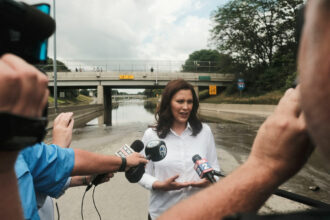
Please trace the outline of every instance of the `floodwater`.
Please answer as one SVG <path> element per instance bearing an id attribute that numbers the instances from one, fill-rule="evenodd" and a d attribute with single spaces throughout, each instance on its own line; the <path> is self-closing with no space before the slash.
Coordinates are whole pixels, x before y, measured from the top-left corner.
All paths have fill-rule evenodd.
<path id="1" fill-rule="evenodd" d="M 153 110 L 145 109 L 142 100 L 134 100 L 129 102 L 123 102 L 119 104 L 118 108 L 112 110 L 112 126 L 97 125 L 99 120 L 95 119 L 88 123 L 86 127 L 74 130 L 72 144 L 73 148 L 78 148 L 100 153 L 105 154 L 112 154 L 124 144 L 131 144 L 134 140 L 142 138 L 144 132 L 148 126 L 154 124 L 154 119 Z M 110 181 L 110 183 L 98 186 L 95 191 L 95 203 L 103 219 L 114 219 L 118 220 L 123 219 L 147 219 L 147 212 L 149 192 L 137 184 L 129 184 L 122 173 L 118 173 Z M 226 122 L 216 122 L 218 123 L 207 122 L 210 126 L 214 135 L 217 150 L 218 158 L 222 171 L 226 174 L 230 173 L 247 159 L 254 138 L 260 123 L 260 119 L 256 119 L 255 122 L 250 125 Z M 319 164 L 321 160 L 316 153 L 311 159 L 310 163 L 292 179 L 279 188 L 325 202 L 330 203 L 330 176 L 328 172 L 322 168 Z M 82 219 L 81 214 L 81 203 L 84 187 L 76 187 L 68 190 L 58 201 L 59 210 L 61 219 Z M 290 201 L 276 196 L 272 196 L 261 210 L 261 212 L 282 212 L 306 209 L 307 207 L 295 202 Z M 85 219 L 99 219 L 92 201 L 91 189 L 86 195 L 84 202 L 83 214 Z M 314 192 L 308 188 L 316 186 L 320 189 Z"/>

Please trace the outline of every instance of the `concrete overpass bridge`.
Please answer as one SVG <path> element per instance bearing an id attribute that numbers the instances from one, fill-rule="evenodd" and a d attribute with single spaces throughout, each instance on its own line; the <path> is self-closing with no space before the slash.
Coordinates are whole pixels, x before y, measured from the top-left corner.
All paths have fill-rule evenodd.
<path id="1" fill-rule="evenodd" d="M 183 78 L 194 86 L 200 87 L 205 86 L 209 86 L 210 84 L 218 86 L 225 86 L 234 80 L 234 74 L 207 73 L 175 72 L 164 72 L 160 73 L 150 72 L 121 72 L 111 71 L 109 72 L 57 72 L 57 86 L 62 87 L 87 87 L 106 86 L 110 86 L 114 88 L 145 88 L 157 86 L 163 87 L 171 80 L 179 78 Z M 53 86 L 54 73 L 48 72 L 47 74 L 49 78 L 49 86 Z"/>
<path id="2" fill-rule="evenodd" d="M 112 97 L 111 90 L 119 88 L 163 88 L 171 80 L 182 78 L 192 84 L 197 93 L 198 93 L 200 87 L 209 87 L 209 85 L 214 85 L 218 87 L 224 87 L 234 80 L 234 74 L 206 73 L 176 72 L 134 72 L 126 71 L 128 72 L 108 71 L 106 72 L 94 71 L 84 72 L 57 72 L 57 87 L 74 88 L 97 88 L 98 93 L 97 104 L 104 104 L 104 123 L 111 126 L 111 115 Z M 54 72 L 48 72 L 47 74 L 49 78 L 49 87 L 54 87 Z"/>

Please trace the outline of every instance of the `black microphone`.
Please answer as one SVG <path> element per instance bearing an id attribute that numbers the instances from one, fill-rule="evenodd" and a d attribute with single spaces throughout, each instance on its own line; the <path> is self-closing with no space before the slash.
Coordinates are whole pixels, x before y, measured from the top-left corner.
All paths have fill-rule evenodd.
<path id="1" fill-rule="evenodd" d="M 214 175 L 213 169 L 210 165 L 206 159 L 199 157 L 201 156 L 197 154 L 192 157 L 192 160 L 195 165 L 194 164 L 194 169 L 195 169 L 200 178 L 207 178 L 211 183 L 215 183 L 216 181 L 213 175 Z"/>
<path id="2" fill-rule="evenodd" d="M 148 142 L 145 149 L 146 158 L 155 162 L 159 161 L 165 158 L 166 154 L 167 154 L 167 150 L 165 142 L 160 140 L 155 140 Z M 140 164 L 136 167 L 134 167 L 125 172 L 125 175 L 128 181 L 132 183 L 137 183 L 135 182 L 141 181 L 140 180 L 145 172 L 145 164 Z"/>
<path id="3" fill-rule="evenodd" d="M 135 152 L 139 152 L 143 149 L 144 145 L 142 141 L 138 140 L 135 140 L 131 145 L 130 147 L 127 145 L 126 144 L 118 150 L 115 154 L 117 156 L 122 157 L 126 157 Z M 96 186 L 100 184 L 102 180 L 108 174 L 106 173 L 104 174 L 100 174 L 96 176 L 88 186 L 87 185 L 86 191 L 88 190 L 94 185 Z"/>

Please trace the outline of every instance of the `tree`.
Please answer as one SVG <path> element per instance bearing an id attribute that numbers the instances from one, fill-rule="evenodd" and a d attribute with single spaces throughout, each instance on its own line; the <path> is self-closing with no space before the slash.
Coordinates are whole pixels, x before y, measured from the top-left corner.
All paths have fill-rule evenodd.
<path id="1" fill-rule="evenodd" d="M 46 64 L 40 65 L 38 65 L 39 68 L 46 72 L 53 72 L 53 59 L 49 58 L 47 58 Z M 56 60 L 56 65 L 58 73 L 59 72 L 70 72 L 70 69 L 62 62 L 58 60 Z"/>
<path id="2" fill-rule="evenodd" d="M 220 7 L 213 13 L 212 18 L 214 25 L 211 31 L 211 42 L 216 45 L 220 52 L 227 53 L 238 59 L 249 67 L 253 67 L 257 65 L 268 65 L 272 62 L 275 52 L 282 46 L 292 44 L 295 40 L 296 16 L 298 12 L 298 8 L 303 2 L 303 0 L 233 0 Z"/>
<path id="3" fill-rule="evenodd" d="M 86 96 L 89 96 L 89 91 L 86 89 L 80 89 L 79 93 Z"/>
<path id="4" fill-rule="evenodd" d="M 227 53 L 231 55 L 235 61 L 240 63 L 245 66 L 241 72 L 246 80 L 246 91 L 258 94 L 285 87 L 287 77 L 296 72 L 295 62 L 297 53 L 298 43 L 296 38 L 297 16 L 303 0 L 231 0 L 230 2 L 214 11 L 212 17 L 214 25 L 211 31 L 211 43 L 216 46 L 221 53 Z"/>
<path id="5" fill-rule="evenodd" d="M 182 65 L 182 71 L 185 72 L 212 72 L 227 73 L 231 73 L 235 71 L 235 67 L 236 65 L 233 60 L 230 56 L 225 54 L 221 54 L 217 51 L 216 50 L 212 50 L 202 49 L 203 50 L 195 51 L 188 56 L 190 57 L 186 60 L 184 65 Z"/>

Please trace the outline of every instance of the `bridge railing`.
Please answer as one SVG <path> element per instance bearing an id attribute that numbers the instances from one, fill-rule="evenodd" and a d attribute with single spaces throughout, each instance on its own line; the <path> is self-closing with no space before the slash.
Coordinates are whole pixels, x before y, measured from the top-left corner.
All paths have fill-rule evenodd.
<path id="1" fill-rule="evenodd" d="M 110 71 L 106 72 L 57 72 L 57 80 L 80 80 L 84 81 L 85 80 L 109 80 L 111 81 L 116 80 L 120 80 L 120 76 L 127 75 L 132 76 L 132 78 L 126 80 L 141 80 L 166 81 L 175 79 L 179 78 L 183 78 L 189 81 L 230 81 L 234 80 L 234 74 L 206 73 L 198 73 L 174 72 L 176 73 L 168 72 L 159 73 L 151 72 L 121 72 Z M 47 72 L 50 81 L 52 81 L 54 76 L 54 72 Z"/>
<path id="2" fill-rule="evenodd" d="M 64 61 L 65 65 L 58 64 L 57 68 L 59 72 L 124 72 L 172 72 L 170 73 L 181 72 L 183 69 L 187 72 L 205 72 L 210 73 L 219 72 L 220 68 L 220 62 L 204 61 L 193 61 L 189 62 L 181 61 L 172 61 L 160 60 L 156 61 L 148 60 L 136 60 L 126 61 L 122 60 L 106 61 L 96 61 L 88 60 L 76 61 L 70 60 L 72 61 Z M 52 64 L 47 64 L 37 66 L 47 72 L 53 71 L 53 67 Z"/>

